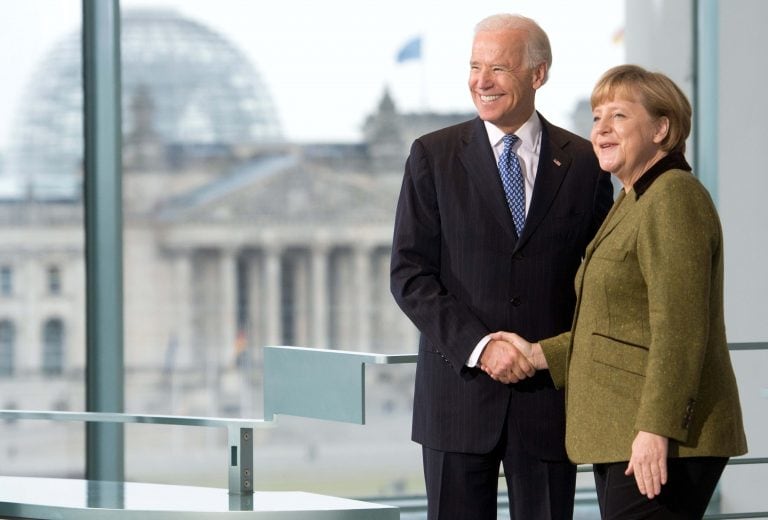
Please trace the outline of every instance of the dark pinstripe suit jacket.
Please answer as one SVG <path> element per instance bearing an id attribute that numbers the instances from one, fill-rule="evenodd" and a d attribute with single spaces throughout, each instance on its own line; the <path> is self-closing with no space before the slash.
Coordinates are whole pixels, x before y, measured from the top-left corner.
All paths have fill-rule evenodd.
<path id="1" fill-rule="evenodd" d="M 484 124 L 478 118 L 422 136 L 413 143 L 406 165 L 396 216 L 391 265 L 391 288 L 396 301 L 421 332 L 414 399 L 413 440 L 433 449 L 469 453 L 488 453 L 498 442 L 510 402 L 529 452 L 555 460 L 565 460 L 563 396 L 545 372 L 514 386 L 495 382 L 479 369 L 468 369 L 464 364 L 478 341 L 491 331 L 512 330 L 531 340 L 549 337 L 570 328 L 575 299 L 573 280 L 584 250 L 612 205 L 612 189 L 609 176 L 600 170 L 589 142 L 542 119 L 543 131 L 540 159 L 532 200 L 522 237 L 516 235 Z"/>

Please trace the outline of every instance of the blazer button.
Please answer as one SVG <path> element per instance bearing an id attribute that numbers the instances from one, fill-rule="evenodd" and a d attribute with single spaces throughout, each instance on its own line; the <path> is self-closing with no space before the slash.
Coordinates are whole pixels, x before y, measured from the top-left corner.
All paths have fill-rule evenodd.
<path id="1" fill-rule="evenodd" d="M 510 300 L 510 302 L 511 304 L 516 307 L 520 305 L 521 303 L 521 302 L 520 298 L 516 297 L 515 297 Z"/>

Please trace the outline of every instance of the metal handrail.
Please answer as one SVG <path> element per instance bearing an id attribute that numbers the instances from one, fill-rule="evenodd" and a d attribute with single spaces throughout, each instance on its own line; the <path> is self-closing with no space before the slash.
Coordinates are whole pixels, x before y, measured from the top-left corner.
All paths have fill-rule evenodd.
<path id="1" fill-rule="evenodd" d="M 741 342 L 736 343 L 729 343 L 727 348 L 731 351 L 745 351 L 764 350 L 768 350 L 768 342 L 751 342 L 747 343 Z"/>
<path id="2" fill-rule="evenodd" d="M 36 411 L 32 410 L 0 410 L 0 418 L 12 420 L 22 419 L 45 420 L 60 422 L 123 423 L 135 423 L 227 428 L 229 442 L 228 463 L 228 487 L 230 495 L 247 495 L 253 493 L 253 429 L 273 426 L 276 422 L 259 419 L 239 419 L 185 416 L 175 416 L 97 412 Z"/>

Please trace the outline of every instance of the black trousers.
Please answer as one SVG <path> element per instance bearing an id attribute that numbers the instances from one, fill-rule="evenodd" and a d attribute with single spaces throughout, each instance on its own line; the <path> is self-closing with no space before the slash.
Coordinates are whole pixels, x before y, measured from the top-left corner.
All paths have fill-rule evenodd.
<path id="1" fill-rule="evenodd" d="M 637 520 L 642 519 L 665 520 L 693 520 L 702 518 L 719 479 L 727 463 L 728 458 L 710 457 L 698 457 L 694 458 L 668 458 L 668 477 L 667 484 L 663 485 L 660 494 L 651 500 L 639 492 L 634 476 L 625 476 L 625 472 L 628 462 L 623 462 L 594 465 L 594 476 L 602 520 Z"/>
<path id="2" fill-rule="evenodd" d="M 495 449 L 489 454 L 473 454 L 445 452 L 423 447 L 423 460 L 428 502 L 428 520 L 496 520 L 499 468 L 503 464 L 510 505 L 510 519 L 515 520 L 571 520 L 573 515 L 576 467 L 568 462 L 547 462 L 531 455 L 524 450 L 516 427 L 507 424 Z"/>

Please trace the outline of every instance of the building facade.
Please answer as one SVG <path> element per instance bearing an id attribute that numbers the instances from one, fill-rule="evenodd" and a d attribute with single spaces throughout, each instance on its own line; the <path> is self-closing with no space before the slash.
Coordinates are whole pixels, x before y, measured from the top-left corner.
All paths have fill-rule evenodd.
<path id="1" fill-rule="evenodd" d="M 128 386 L 135 379 L 136 390 L 126 391 L 128 409 L 165 413 L 258 415 L 258 407 L 242 410 L 243 385 L 258 393 L 262 346 L 277 344 L 389 353 L 415 351 L 418 333 L 396 306 L 389 292 L 389 259 L 395 206 L 410 141 L 427 131 L 471 118 L 473 114 L 401 114 L 386 90 L 364 123 L 364 142 L 296 145 L 282 140 L 278 115 L 258 73 L 223 36 L 169 11 L 138 10 L 123 13 L 123 152 L 124 354 Z M 0 221 L 0 377 L 5 407 L 83 410 L 85 348 L 84 253 L 80 124 L 82 108 L 76 35 L 71 35 L 52 51 L 41 68 L 51 79 L 32 91 L 18 118 L 20 129 L 3 176 Z M 182 398 L 167 399 L 170 378 L 186 390 Z M 27 392 L 25 382 L 44 383 L 52 392 Z"/>

